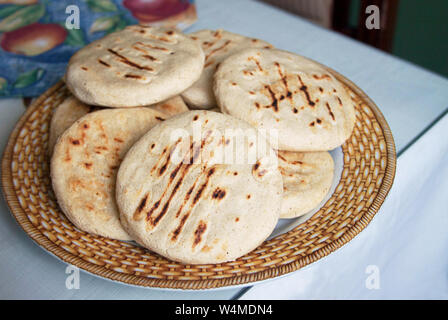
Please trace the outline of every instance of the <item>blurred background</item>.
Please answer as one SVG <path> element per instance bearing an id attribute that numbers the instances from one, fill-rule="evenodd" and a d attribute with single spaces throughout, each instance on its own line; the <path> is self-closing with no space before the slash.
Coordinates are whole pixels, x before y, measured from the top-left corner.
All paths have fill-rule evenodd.
<path id="1" fill-rule="evenodd" d="M 259 0 L 305 18 L 322 26 L 336 31 L 409 61 L 447 77 L 448 73 L 448 0 L 432 0 L 428 1 L 416 0 Z M 379 7 L 381 25 L 379 30 L 374 29 L 368 30 L 364 24 L 368 15 L 366 8 L 371 5 L 375 5 Z"/>

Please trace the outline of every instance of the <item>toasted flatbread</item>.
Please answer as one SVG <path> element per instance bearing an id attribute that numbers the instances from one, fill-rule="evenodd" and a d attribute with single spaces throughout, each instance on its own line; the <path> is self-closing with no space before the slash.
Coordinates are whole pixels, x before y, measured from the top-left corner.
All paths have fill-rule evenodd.
<path id="1" fill-rule="evenodd" d="M 128 152 L 120 167 L 117 177 L 116 197 L 122 223 L 132 238 L 145 247 L 167 258 L 185 263 L 216 263 L 233 260 L 254 249 L 271 234 L 278 220 L 281 204 L 282 188 L 282 178 L 277 166 L 277 156 L 265 139 L 253 139 L 258 132 L 245 122 L 220 113 L 208 111 L 191 111 L 174 117 L 156 126 L 138 141 Z M 250 162 L 250 151 L 260 148 L 263 143 L 267 151 L 256 156 Z M 228 133 L 230 129 L 243 131 L 249 139 L 241 139 L 243 135 Z M 199 128 L 202 136 L 194 138 L 194 131 Z M 232 157 L 223 162 L 223 154 L 230 154 Z M 248 158 L 243 155 L 238 150 L 247 150 Z"/>
<path id="2" fill-rule="evenodd" d="M 222 30 L 212 31 L 214 30 L 202 30 L 189 34 L 190 38 L 200 44 L 205 54 L 205 62 L 204 69 L 200 78 L 190 87 L 182 93 L 182 96 L 190 107 L 197 109 L 211 109 L 216 106 L 216 102 L 213 91 L 213 75 L 218 65 L 229 56 L 243 49 L 250 48 L 268 48 L 273 47 L 268 43 L 258 39 L 246 37 L 241 35 Z"/>
<path id="3" fill-rule="evenodd" d="M 49 155 L 52 155 L 54 146 L 59 136 L 75 122 L 84 115 L 92 111 L 99 110 L 100 108 L 86 105 L 73 96 L 69 96 L 63 103 L 56 108 L 53 114 L 50 127 L 49 146 Z M 177 114 L 185 112 L 189 110 L 183 100 L 179 95 L 165 101 L 148 107 L 149 108 L 159 111 L 167 118 Z"/>
<path id="4" fill-rule="evenodd" d="M 65 78 L 68 87 L 78 99 L 88 104 L 111 107 L 130 107 L 150 105 L 157 103 L 177 95 L 189 87 L 200 77 L 204 62 L 204 54 L 199 44 L 176 30 L 137 25 L 133 25 L 91 43 L 74 54 L 69 62 Z"/>
<path id="5" fill-rule="evenodd" d="M 73 96 L 69 96 L 55 109 L 51 119 L 50 128 L 49 140 L 48 145 L 49 155 L 51 156 L 53 153 L 54 146 L 57 140 L 62 133 L 67 129 L 77 120 L 83 116 L 91 111 L 91 107 L 83 103 Z"/>
<path id="6" fill-rule="evenodd" d="M 278 151 L 279 169 L 283 178 L 283 193 L 282 208 L 280 218 L 294 218 L 305 214 L 317 207 L 327 194 L 332 184 L 334 172 L 334 162 L 329 152 L 298 152 Z"/>
<path id="7" fill-rule="evenodd" d="M 183 100 L 181 96 L 177 96 L 162 102 L 148 107 L 163 113 L 168 118 L 177 114 L 183 113 L 189 111 L 188 107 L 187 106 Z"/>
<path id="8" fill-rule="evenodd" d="M 355 121 L 354 104 L 343 84 L 322 66 L 304 57 L 285 51 L 273 49 L 246 49 L 231 56 L 221 63 L 214 77 L 214 92 L 221 111 L 246 121 L 255 127 L 269 132 L 274 130 L 278 135 L 278 149 L 290 151 L 325 151 L 333 149 L 344 143 L 351 135 Z"/>
<path id="9" fill-rule="evenodd" d="M 57 141 L 51 161 L 51 176 L 53 188 L 59 205 L 67 217 L 75 226 L 84 231 L 107 237 L 126 241 L 131 239 L 121 226 L 115 200 L 115 184 L 118 168 L 127 151 L 133 144 L 138 139 L 156 124 L 164 121 L 163 114 L 149 108 L 142 108 L 112 109 L 106 109 L 90 113 L 77 120 L 74 124 L 67 129 Z"/>

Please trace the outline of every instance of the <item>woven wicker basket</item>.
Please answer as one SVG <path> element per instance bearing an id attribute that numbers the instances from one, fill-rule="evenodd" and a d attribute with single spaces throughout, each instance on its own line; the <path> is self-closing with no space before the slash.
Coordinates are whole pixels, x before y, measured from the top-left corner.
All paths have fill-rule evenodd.
<path id="1" fill-rule="evenodd" d="M 52 191 L 49 174 L 49 160 L 47 154 L 49 127 L 52 111 L 69 93 L 63 82 L 58 83 L 35 101 L 18 122 L 9 139 L 2 161 L 2 184 L 6 200 L 16 220 L 35 242 L 64 261 L 96 275 L 125 283 L 139 286 L 184 289 L 206 289 L 245 284 L 283 275 L 299 269 L 329 254 L 349 241 L 365 228 L 382 204 L 392 184 L 395 172 L 396 160 L 394 141 L 386 121 L 374 103 L 354 84 L 334 71 L 328 70 L 355 92 L 362 102 L 356 106 L 357 121 L 352 136 L 343 146 L 343 168 L 341 178 L 332 196 L 319 211 L 306 221 L 290 231 L 266 241 L 257 249 L 235 261 L 213 265 L 186 265 L 168 260 L 133 244 L 92 235 L 79 230 L 70 223 L 60 211 Z"/>

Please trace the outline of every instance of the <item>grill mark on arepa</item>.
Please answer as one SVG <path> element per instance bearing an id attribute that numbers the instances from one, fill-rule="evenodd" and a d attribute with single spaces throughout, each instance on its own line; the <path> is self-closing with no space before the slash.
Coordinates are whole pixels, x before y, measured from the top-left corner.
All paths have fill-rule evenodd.
<path id="1" fill-rule="evenodd" d="M 139 204 L 134 213 L 133 218 L 133 219 L 137 221 L 141 219 L 143 211 L 143 210 L 146 206 L 149 194 L 150 193 L 146 193 L 144 197 L 141 200 Z"/>
<path id="2" fill-rule="evenodd" d="M 300 164 L 300 165 L 304 163 L 301 161 L 295 160 L 291 161 L 282 156 L 283 155 L 278 154 L 278 157 L 285 162 L 290 164 L 297 165 L 295 164 Z"/>
<path id="3" fill-rule="evenodd" d="M 162 153 L 156 163 L 150 171 L 150 173 L 153 173 L 156 169 L 164 156 L 168 149 L 169 148 L 165 147 L 162 152 Z"/>
<path id="4" fill-rule="evenodd" d="M 147 220 L 154 228 L 158 224 L 165 214 L 168 209 L 172 199 L 176 193 L 179 187 L 187 173 L 187 172 L 191 166 L 191 162 L 188 164 L 184 164 L 182 161 L 173 171 L 170 175 L 169 181 L 162 195 L 159 199 L 147 214 Z M 178 173 L 181 168 L 184 168 L 181 176 L 174 187 L 169 197 L 158 216 L 152 220 L 151 217 L 154 211 L 159 207 L 161 202 L 164 198 L 173 181 L 174 181 Z M 190 146 L 190 155 L 194 146 L 194 141 Z M 176 146 L 182 140 L 179 138 L 176 143 Z"/>
<path id="5" fill-rule="evenodd" d="M 331 79 L 331 77 L 329 75 L 325 74 L 318 76 L 320 75 L 315 75 L 314 73 L 313 77 L 314 79 L 319 80 L 327 79 Z"/>
<path id="6" fill-rule="evenodd" d="M 255 175 L 256 175 L 261 178 L 267 173 L 267 170 L 263 169 L 259 170 L 260 168 L 260 163 L 258 160 L 253 166 L 252 170 L 252 174 Z"/>
<path id="7" fill-rule="evenodd" d="M 157 225 L 166 213 L 169 207 L 174 196 L 177 192 L 191 165 L 192 164 L 187 164 L 183 166 L 183 171 L 177 182 L 173 188 L 169 197 L 158 216 L 153 220 L 152 221 L 152 225 L 155 226 Z M 170 175 L 170 179 L 173 181 L 177 174 L 177 171 L 175 175 Z"/>
<path id="8" fill-rule="evenodd" d="M 142 76 L 133 74 L 126 74 L 125 77 L 126 78 L 138 79 L 142 79 Z"/>
<path id="9" fill-rule="evenodd" d="M 159 170 L 159 176 L 162 176 L 164 172 L 165 172 L 170 160 L 171 156 L 171 152 L 170 152 L 167 157 L 164 164 L 162 166 Z"/>
<path id="10" fill-rule="evenodd" d="M 169 148 L 170 151 L 166 158 L 164 163 L 160 169 L 158 170 L 159 172 L 159 176 L 161 176 L 164 172 L 165 171 L 171 157 L 171 155 L 174 150 L 181 141 L 182 140 L 180 137 L 172 147 L 165 147 L 162 152 L 162 153 L 156 163 L 153 167 L 150 172 L 152 174 L 158 168 L 160 163 L 162 162 L 165 155 Z M 158 120 L 162 121 L 164 120 L 159 120 L 163 118 L 158 119 Z"/>
<path id="11" fill-rule="evenodd" d="M 218 188 L 215 189 L 212 195 L 213 200 L 214 199 L 216 199 L 220 200 L 224 198 L 226 194 L 226 191 L 218 187 Z"/>
<path id="12" fill-rule="evenodd" d="M 330 115 L 334 122 L 335 118 L 335 117 L 330 106 L 328 102 L 326 102 L 326 106 L 328 111 Z"/>
<path id="13" fill-rule="evenodd" d="M 152 61 L 158 61 L 158 59 L 148 54 L 143 55 L 141 56 Z"/>
<path id="14" fill-rule="evenodd" d="M 119 58 L 118 61 L 135 68 L 141 70 L 154 71 L 154 69 L 150 67 L 146 66 L 142 66 L 130 60 L 124 56 L 120 54 L 114 50 L 109 48 L 108 51 L 114 55 Z"/>
<path id="15" fill-rule="evenodd" d="M 270 95 L 272 100 L 270 105 L 265 106 L 265 108 L 273 108 L 275 112 L 278 112 L 278 101 L 270 85 L 265 85 L 265 89 L 267 89 Z"/>
<path id="16" fill-rule="evenodd" d="M 176 213 L 175 217 L 178 218 L 180 215 L 183 209 L 184 205 L 188 202 L 193 191 L 196 185 L 198 180 L 199 180 L 199 177 L 198 177 L 193 184 L 189 189 L 187 192 L 181 205 Z"/>
<path id="17" fill-rule="evenodd" d="M 307 89 L 307 87 L 302 80 L 300 76 L 301 75 L 297 75 L 299 81 L 301 85 L 301 87 L 299 89 L 305 94 L 308 104 L 313 107 L 315 104 L 316 103 L 311 100 L 309 93 Z"/>
<path id="18" fill-rule="evenodd" d="M 100 59 L 98 59 L 98 62 L 103 65 L 107 67 L 111 67 L 111 65 Z"/>
<path id="19" fill-rule="evenodd" d="M 153 228 L 156 227 L 167 212 L 172 201 L 192 165 L 194 159 L 205 145 L 208 134 L 206 138 L 202 142 L 200 148 L 195 148 L 196 143 L 194 142 L 190 144 L 190 152 L 186 154 L 184 159 L 173 171 L 170 175 L 170 177 L 166 187 L 158 201 L 152 207 L 147 214 L 146 219 Z M 182 173 L 171 191 L 170 195 L 159 213 L 155 218 L 152 218 L 154 212 L 159 208 L 167 193 L 171 185 L 176 178 L 180 169 L 182 169 Z M 198 200 L 205 187 L 201 186 L 193 201 L 191 206 L 191 210 Z M 190 155 L 190 162 L 187 164 L 185 164 L 186 157 Z M 168 164 L 170 156 L 169 154 L 165 163 Z M 186 195 L 189 197 L 193 189 Z M 179 138 L 176 145 L 182 140 Z M 184 224 L 187 218 L 184 218 Z M 207 179 L 212 175 L 209 174 Z M 178 212 L 176 216 L 177 216 L 181 213 Z M 164 168 L 165 165 L 161 167 Z M 162 170 L 165 171 L 166 168 Z"/>
<path id="20" fill-rule="evenodd" d="M 193 248 L 199 244 L 201 242 L 203 233 L 206 231 L 207 225 L 203 220 L 201 220 L 198 225 L 194 233 L 194 241 L 192 246 Z"/>
<path id="21" fill-rule="evenodd" d="M 158 50 L 166 52 L 173 52 L 167 48 L 158 46 L 152 45 L 148 43 L 144 43 L 139 41 L 140 42 L 136 42 L 136 44 L 152 49 Z"/>
<path id="22" fill-rule="evenodd" d="M 208 61 L 210 57 L 216 53 L 217 52 L 224 49 L 227 46 L 231 43 L 231 40 L 227 40 L 224 44 L 219 47 L 214 49 L 209 53 L 206 55 L 205 60 L 206 61 Z"/>
<path id="23" fill-rule="evenodd" d="M 342 106 L 342 102 L 339 96 L 337 96 L 337 100 L 338 100 L 340 106 Z"/>
<path id="24" fill-rule="evenodd" d="M 260 72 L 263 72 L 264 71 L 261 66 L 259 61 L 254 57 L 250 57 L 249 56 L 248 61 L 254 61 L 256 65 Z"/>
<path id="25" fill-rule="evenodd" d="M 275 62 L 276 68 L 277 66 L 277 71 L 280 77 L 285 88 L 286 96 L 287 99 L 291 99 L 291 103 L 292 101 L 292 93 L 289 89 L 288 82 L 287 83 L 287 78 L 283 73 L 281 69 L 281 67 L 279 63 L 277 62 Z"/>
<path id="26" fill-rule="evenodd" d="M 168 43 L 172 43 L 174 42 L 169 39 L 163 36 L 161 37 L 151 34 L 147 34 L 147 36 L 153 40 L 156 40 Z"/>
<path id="27" fill-rule="evenodd" d="M 149 54 L 149 52 L 135 45 L 133 45 L 132 48 L 145 54 L 141 55 L 146 59 L 148 59 L 152 61 L 159 61 L 158 59 Z"/>
<path id="28" fill-rule="evenodd" d="M 177 228 L 173 230 L 171 240 L 176 241 L 192 211 L 199 200 L 204 191 L 208 185 L 211 177 L 215 172 L 215 167 L 211 167 L 207 172 L 206 179 L 199 188 L 190 204 L 188 211 L 183 215 Z M 187 193 L 188 198 L 186 202 L 184 198 L 184 204 L 187 202 L 197 182 L 200 177 L 198 177 L 193 186 L 189 189 L 189 193 Z M 176 215 L 177 218 L 180 214 L 181 210 L 183 209 L 183 204 Z"/>

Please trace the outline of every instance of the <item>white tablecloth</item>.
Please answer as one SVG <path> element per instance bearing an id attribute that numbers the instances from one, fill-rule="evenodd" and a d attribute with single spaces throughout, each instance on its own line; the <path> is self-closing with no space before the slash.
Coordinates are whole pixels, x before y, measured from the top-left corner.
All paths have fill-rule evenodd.
<path id="1" fill-rule="evenodd" d="M 448 299 L 448 114 L 399 157 L 395 182 L 388 197 L 380 210 L 366 229 L 353 240 L 327 257 L 287 277 L 257 285 L 243 295 L 241 299 Z"/>

